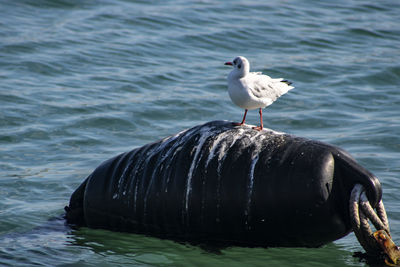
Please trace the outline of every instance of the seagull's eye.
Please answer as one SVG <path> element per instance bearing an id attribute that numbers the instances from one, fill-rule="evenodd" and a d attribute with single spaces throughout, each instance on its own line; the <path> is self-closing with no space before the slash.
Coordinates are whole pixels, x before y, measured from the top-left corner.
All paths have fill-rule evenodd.
<path id="1" fill-rule="evenodd" d="M 237 63 L 237 60 L 236 59 L 233 61 L 234 65 L 238 64 Z"/>
<path id="2" fill-rule="evenodd" d="M 238 69 L 240 69 L 242 65 L 240 63 L 238 66 Z"/>

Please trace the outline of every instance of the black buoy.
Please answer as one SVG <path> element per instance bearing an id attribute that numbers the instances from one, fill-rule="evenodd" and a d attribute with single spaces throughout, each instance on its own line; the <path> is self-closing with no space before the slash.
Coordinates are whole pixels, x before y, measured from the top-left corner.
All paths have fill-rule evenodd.
<path id="1" fill-rule="evenodd" d="M 381 185 L 376 177 L 358 164 L 352 157 L 340 148 L 320 142 L 268 130 L 256 131 L 247 126 L 234 127 L 231 122 L 213 121 L 181 132 L 175 135 L 119 155 L 102 163 L 72 194 L 66 215 L 67 223 L 97 228 L 148 234 L 161 237 L 188 241 L 253 246 L 297 246 L 316 247 L 343 237 L 351 231 L 348 205 L 351 191 L 356 183 L 362 184 L 373 207 L 381 200 Z"/>

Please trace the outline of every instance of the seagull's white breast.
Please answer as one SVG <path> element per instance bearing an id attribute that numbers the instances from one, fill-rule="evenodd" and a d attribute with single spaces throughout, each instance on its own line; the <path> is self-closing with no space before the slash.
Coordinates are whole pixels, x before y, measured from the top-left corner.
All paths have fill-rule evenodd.
<path id="1" fill-rule="evenodd" d="M 270 98 L 261 98 L 257 97 L 252 93 L 253 81 L 249 75 L 241 78 L 232 77 L 232 75 L 228 75 L 228 89 L 229 95 L 233 103 L 242 108 L 247 109 L 252 109 L 263 108 L 269 105 L 273 102 Z"/>

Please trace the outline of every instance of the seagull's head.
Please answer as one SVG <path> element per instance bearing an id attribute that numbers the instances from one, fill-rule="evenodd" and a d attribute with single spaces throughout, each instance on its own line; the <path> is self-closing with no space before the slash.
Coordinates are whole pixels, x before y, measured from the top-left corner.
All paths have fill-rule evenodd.
<path id="1" fill-rule="evenodd" d="M 232 72 L 235 76 L 239 77 L 243 77 L 247 75 L 248 74 L 250 70 L 250 66 L 249 62 L 246 58 L 242 56 L 238 56 L 231 62 L 226 62 L 225 65 L 230 65 L 234 67 L 234 69 Z"/>

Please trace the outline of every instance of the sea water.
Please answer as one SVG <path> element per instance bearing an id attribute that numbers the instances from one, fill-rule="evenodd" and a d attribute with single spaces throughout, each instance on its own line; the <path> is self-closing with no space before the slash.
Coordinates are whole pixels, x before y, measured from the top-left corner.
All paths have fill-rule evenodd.
<path id="1" fill-rule="evenodd" d="M 353 234 L 320 248 L 254 248 L 230 247 L 216 250 L 138 235 L 83 228 L 72 229 L 64 224 L 61 216 L 72 192 L 101 162 L 118 154 L 176 133 L 192 126 L 212 120 L 241 121 L 244 112 L 229 100 L 226 78 L 231 69 L 223 64 L 239 55 L 248 57 L 253 71 L 261 71 L 275 78 L 283 77 L 293 82 L 295 88 L 264 110 L 264 125 L 272 129 L 337 145 L 346 150 L 381 180 L 383 191 L 383 200 L 387 210 L 394 240 L 400 242 L 400 1 L 212 1 L 36 0 L 0 0 L 0 266 L 289 266 L 366 266 L 352 255 L 362 249 Z M 247 123 L 258 124 L 258 111 L 249 111 Z"/>

